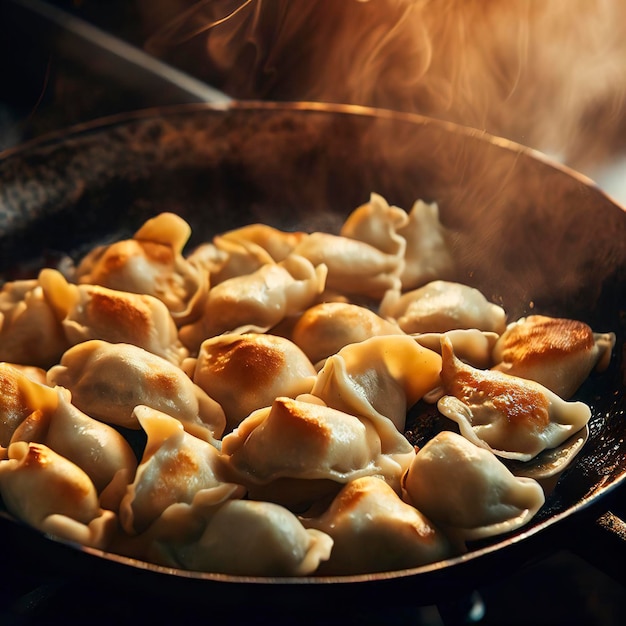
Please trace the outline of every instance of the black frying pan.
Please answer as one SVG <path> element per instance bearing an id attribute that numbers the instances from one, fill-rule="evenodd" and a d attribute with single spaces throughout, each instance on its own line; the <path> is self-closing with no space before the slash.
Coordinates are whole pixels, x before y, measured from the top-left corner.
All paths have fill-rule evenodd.
<path id="1" fill-rule="evenodd" d="M 3 514 L 0 541 L 5 558 L 28 558 L 53 571 L 88 572 L 112 582 L 217 602 L 245 597 L 247 602 L 311 603 L 314 598 L 431 604 L 497 578 L 545 552 L 567 543 L 571 531 L 583 532 L 619 490 L 626 474 L 624 340 L 626 325 L 626 213 L 582 176 L 548 162 L 535 152 L 482 133 L 414 115 L 352 107 L 311 104 L 236 103 L 220 106 L 196 105 L 144 112 L 87 125 L 9 152 L 0 161 L 0 271 L 6 280 L 21 276 L 68 253 L 79 256 L 95 244 L 131 235 L 145 219 L 162 211 L 177 211 L 192 225 L 192 246 L 216 233 L 251 222 L 262 221 L 284 229 L 336 231 L 347 214 L 376 191 L 391 203 L 409 209 L 416 198 L 438 202 L 443 224 L 453 231 L 454 251 L 460 267 L 457 280 L 475 286 L 506 309 L 511 320 L 531 312 L 581 319 L 598 332 L 615 331 L 618 340 L 609 372 L 591 376 L 577 396 L 592 406 L 591 436 L 575 463 L 564 473 L 535 520 L 519 531 L 476 546 L 465 556 L 416 569 L 363 576 L 292 579 L 247 578 L 173 571 L 49 539 Z"/>

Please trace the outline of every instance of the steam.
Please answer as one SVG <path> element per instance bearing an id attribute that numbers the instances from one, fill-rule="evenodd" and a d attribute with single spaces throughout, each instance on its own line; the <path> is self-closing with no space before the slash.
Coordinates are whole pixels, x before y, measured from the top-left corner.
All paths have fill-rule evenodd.
<path id="1" fill-rule="evenodd" d="M 609 151 L 626 147 L 626 4 L 621 0 L 573 1 L 515 0 L 205 0 L 173 13 L 177 14 L 148 41 L 147 48 L 162 57 L 167 57 L 238 98 L 346 102 L 416 112 L 482 129 L 548 152 L 575 166 L 603 158 Z M 150 3 L 144 0 L 147 16 Z"/>

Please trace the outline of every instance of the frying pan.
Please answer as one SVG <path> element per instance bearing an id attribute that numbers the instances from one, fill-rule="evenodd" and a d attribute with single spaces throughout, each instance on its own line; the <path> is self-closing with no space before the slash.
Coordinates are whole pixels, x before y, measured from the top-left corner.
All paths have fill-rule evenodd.
<path id="1" fill-rule="evenodd" d="M 159 567 L 59 541 L 27 528 L 3 510 L 0 540 L 4 556 L 54 571 L 85 572 L 113 583 L 220 603 L 243 597 L 255 605 L 278 602 L 301 606 L 320 600 L 432 604 L 485 583 L 567 543 L 572 531 L 583 535 L 621 490 L 626 474 L 624 338 L 626 327 L 626 212 L 587 179 L 519 145 L 470 129 L 416 115 L 344 105 L 236 102 L 219 105 L 186 105 L 147 110 L 102 120 L 42 139 L 5 153 L 0 162 L 0 271 L 5 279 L 32 274 L 41 264 L 54 263 L 65 255 L 79 256 L 95 245 L 131 235 L 144 220 L 162 211 L 176 211 L 193 226 L 190 248 L 214 234 L 252 222 L 264 222 L 283 229 L 337 231 L 345 216 L 376 191 L 393 204 L 409 209 L 417 198 L 438 203 L 442 223 L 449 229 L 460 282 L 475 286 L 506 310 L 511 320 L 532 312 L 584 320 L 597 332 L 615 331 L 618 340 L 609 371 L 591 376 L 576 396 L 591 405 L 590 438 L 573 464 L 562 474 L 536 518 L 521 530 L 473 545 L 466 555 L 414 569 L 369 575 L 283 579 L 201 574 Z"/>

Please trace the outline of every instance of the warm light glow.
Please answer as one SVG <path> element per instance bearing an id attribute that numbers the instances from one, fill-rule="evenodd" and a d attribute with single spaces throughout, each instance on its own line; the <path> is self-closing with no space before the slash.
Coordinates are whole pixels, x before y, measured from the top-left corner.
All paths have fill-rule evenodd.
<path id="1" fill-rule="evenodd" d="M 483 129 L 555 155 L 575 165 L 603 156 L 624 133 L 626 74 L 626 4 L 621 0 L 569 0 L 565 1 L 525 0 L 218 0 L 187 3 L 175 0 L 168 2 L 172 18 L 159 32 L 152 3 L 144 1 L 144 11 L 156 27 L 147 49 L 181 63 L 236 97 L 247 99 L 306 100 L 354 103 L 422 113 Z"/>

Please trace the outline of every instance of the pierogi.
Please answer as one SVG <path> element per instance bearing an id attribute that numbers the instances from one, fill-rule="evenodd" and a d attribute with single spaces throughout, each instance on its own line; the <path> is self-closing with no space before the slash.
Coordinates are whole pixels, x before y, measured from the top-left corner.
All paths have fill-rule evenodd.
<path id="1" fill-rule="evenodd" d="M 290 232 L 257 222 L 218 234 L 186 253 L 192 228 L 174 213 L 161 213 L 141 224 L 132 237 L 95 248 L 66 271 L 45 267 L 33 278 L 4 284 L 0 293 L 0 496 L 8 512 L 40 531 L 166 567 L 239 576 L 338 576 L 414 568 L 464 553 L 472 540 L 491 538 L 529 523 L 545 502 L 544 487 L 533 478 L 548 456 L 559 458 L 559 472 L 571 462 L 586 439 L 591 410 L 573 396 L 591 372 L 606 369 L 616 342 L 613 332 L 596 332 L 578 321 L 535 315 L 508 322 L 506 311 L 472 286 L 454 281 L 457 270 L 450 232 L 440 224 L 438 205 L 417 200 L 408 212 L 373 192 L 334 232 Z M 444 431 L 414 437 L 436 408 Z"/>

